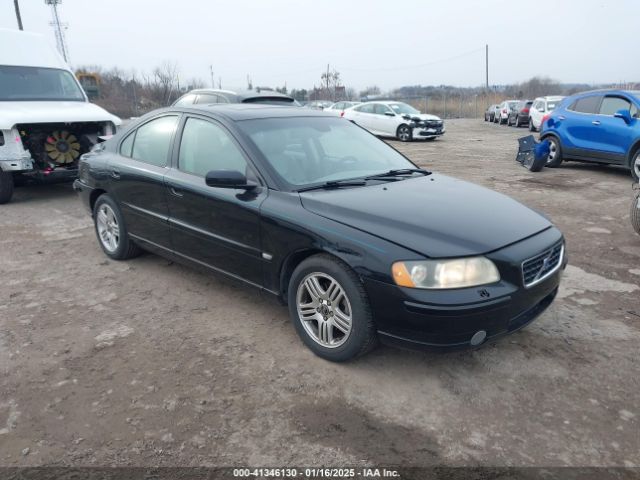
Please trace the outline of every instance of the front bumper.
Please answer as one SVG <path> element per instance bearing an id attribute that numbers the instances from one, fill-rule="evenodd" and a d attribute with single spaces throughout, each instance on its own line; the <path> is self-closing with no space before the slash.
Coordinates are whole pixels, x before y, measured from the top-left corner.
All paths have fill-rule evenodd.
<path id="1" fill-rule="evenodd" d="M 424 139 L 435 138 L 444 134 L 445 132 L 445 127 L 439 128 L 432 128 L 414 127 L 412 133 L 413 139 Z"/>
<path id="2" fill-rule="evenodd" d="M 446 291 L 411 289 L 385 283 L 378 280 L 366 279 L 365 285 L 378 329 L 379 338 L 384 343 L 415 349 L 456 349 L 472 347 L 472 338 L 480 332 L 484 342 L 518 330 L 532 322 L 552 303 L 557 293 L 562 272 L 567 262 L 565 255 L 558 270 L 537 284 L 528 288 L 523 285 L 521 265 L 522 261 L 563 239 L 557 229 L 553 228 L 538 235 L 488 255 L 498 265 L 502 278 L 499 282 L 491 285 Z"/>
<path id="3" fill-rule="evenodd" d="M 15 159 L 0 159 L 0 170 L 7 172 L 27 172 L 33 170 L 33 162 L 30 156 L 26 155 Z"/>

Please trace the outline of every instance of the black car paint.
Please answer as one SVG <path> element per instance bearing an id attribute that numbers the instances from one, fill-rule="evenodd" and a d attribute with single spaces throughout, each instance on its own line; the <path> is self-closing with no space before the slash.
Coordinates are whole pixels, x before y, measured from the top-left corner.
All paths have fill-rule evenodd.
<path id="1" fill-rule="evenodd" d="M 282 107 L 221 106 L 196 108 L 172 108 L 146 115 L 103 145 L 102 149 L 82 157 L 80 177 L 75 185 L 89 210 L 101 192 L 109 193 L 120 204 L 132 237 L 147 249 L 170 258 L 220 272 L 260 288 L 286 301 L 287 279 L 299 261 L 315 253 L 326 252 L 347 263 L 363 281 L 382 340 L 391 343 L 427 347 L 468 345 L 472 334 L 484 328 L 490 338 L 509 331 L 510 322 L 529 309 L 548 306 L 558 288 L 560 270 L 532 289 L 522 286 L 521 263 L 563 238 L 560 232 L 543 217 L 505 196 L 443 175 L 422 176 L 395 182 L 380 182 L 361 187 L 299 193 L 285 189 L 260 160 L 260 154 L 251 147 L 234 123 L 241 119 L 287 116 L 327 116 L 319 112 Z M 177 146 L 181 129 L 188 116 L 206 117 L 227 129 L 244 153 L 258 186 L 251 190 L 213 188 L 206 186 L 203 178 L 177 171 Z M 396 287 L 391 275 L 392 262 L 484 254 L 495 262 L 503 278 L 497 284 L 444 291 Z M 181 117 L 167 167 L 155 167 L 118 155 L 119 144 L 129 131 L 158 116 L 177 112 Z"/>

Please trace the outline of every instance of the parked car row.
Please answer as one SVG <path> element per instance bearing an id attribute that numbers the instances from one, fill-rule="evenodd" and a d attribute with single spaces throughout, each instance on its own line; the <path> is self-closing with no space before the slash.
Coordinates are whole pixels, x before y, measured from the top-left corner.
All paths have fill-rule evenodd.
<path id="1" fill-rule="evenodd" d="M 539 97 L 534 100 L 507 100 L 499 104 L 494 104 L 489 106 L 484 115 L 484 120 L 498 124 L 519 127 L 527 125 L 530 131 L 538 131 L 544 118 L 550 114 L 562 100 L 565 97 L 559 96 L 547 96 L 545 97 Z"/>

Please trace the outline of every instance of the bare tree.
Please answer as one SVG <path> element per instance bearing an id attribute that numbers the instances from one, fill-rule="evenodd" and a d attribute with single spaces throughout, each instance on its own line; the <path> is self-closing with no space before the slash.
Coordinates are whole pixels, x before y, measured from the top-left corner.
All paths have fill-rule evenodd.
<path id="1" fill-rule="evenodd" d="M 177 96 L 178 86 L 177 88 L 178 76 L 178 67 L 176 63 L 171 61 L 165 61 L 153 70 L 153 78 L 152 82 L 158 96 L 156 99 L 160 101 L 162 105 L 168 105 L 173 97 Z"/>

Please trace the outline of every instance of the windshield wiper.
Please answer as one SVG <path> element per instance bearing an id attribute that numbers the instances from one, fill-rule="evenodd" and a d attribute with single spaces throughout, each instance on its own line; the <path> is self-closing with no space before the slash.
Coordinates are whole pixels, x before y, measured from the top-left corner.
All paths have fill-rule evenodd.
<path id="1" fill-rule="evenodd" d="M 298 192 L 302 192 L 321 189 L 326 189 L 343 187 L 352 186 L 363 186 L 367 183 L 363 180 L 343 180 L 341 181 L 328 181 L 321 184 L 301 188 L 296 190 Z"/>
<path id="2" fill-rule="evenodd" d="M 390 177 L 395 177 L 409 175 L 413 173 L 419 173 L 426 176 L 431 174 L 432 172 L 422 169 L 417 168 L 415 169 L 405 168 L 407 169 L 395 169 L 385 172 L 378 174 L 376 174 L 365 177 L 365 180 L 372 179 L 376 179 Z"/>

